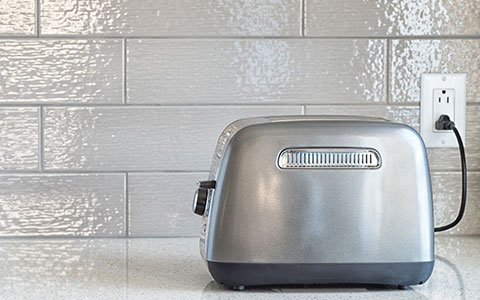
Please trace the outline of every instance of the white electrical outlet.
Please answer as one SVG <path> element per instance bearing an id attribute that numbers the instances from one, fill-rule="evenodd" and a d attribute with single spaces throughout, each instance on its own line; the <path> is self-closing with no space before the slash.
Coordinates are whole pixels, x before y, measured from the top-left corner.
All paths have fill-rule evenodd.
<path id="1" fill-rule="evenodd" d="M 466 74 L 422 74 L 421 81 L 421 114 L 420 127 L 421 135 L 427 147 L 433 148 L 444 147 L 458 147 L 457 140 L 451 130 L 439 130 L 435 129 L 435 123 L 442 114 L 448 115 L 451 120 L 455 122 L 456 127 L 459 131 L 465 145 L 466 87 Z"/>

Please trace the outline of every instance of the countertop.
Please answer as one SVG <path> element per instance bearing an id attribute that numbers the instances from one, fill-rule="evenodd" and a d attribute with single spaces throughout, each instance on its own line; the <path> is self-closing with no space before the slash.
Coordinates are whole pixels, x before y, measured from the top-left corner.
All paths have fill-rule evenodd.
<path id="1" fill-rule="evenodd" d="M 424 285 L 411 287 L 406 290 L 400 290 L 370 286 L 329 286 L 295 287 L 249 288 L 241 292 L 226 290 L 213 281 L 199 255 L 198 238 L 104 239 L 0 239 L 0 299 L 183 299 L 374 299 L 378 298 L 391 299 L 480 299 L 480 237 L 436 236 L 436 263 L 432 276 Z"/>

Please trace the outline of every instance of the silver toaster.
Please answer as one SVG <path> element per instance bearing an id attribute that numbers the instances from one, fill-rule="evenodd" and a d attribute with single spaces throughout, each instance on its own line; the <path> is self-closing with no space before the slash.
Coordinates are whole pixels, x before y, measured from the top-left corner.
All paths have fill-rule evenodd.
<path id="1" fill-rule="evenodd" d="M 242 119 L 231 124 L 220 135 L 208 180 L 200 182 L 195 195 L 193 209 L 196 214 L 203 215 L 200 244 L 201 253 L 214 280 L 228 287 L 241 289 L 245 286 L 281 284 L 333 284 L 342 283 L 396 285 L 401 287 L 423 283 L 430 277 L 434 263 L 434 234 L 431 183 L 425 146 L 419 134 L 409 126 L 375 118 L 326 116 L 290 116 Z"/>

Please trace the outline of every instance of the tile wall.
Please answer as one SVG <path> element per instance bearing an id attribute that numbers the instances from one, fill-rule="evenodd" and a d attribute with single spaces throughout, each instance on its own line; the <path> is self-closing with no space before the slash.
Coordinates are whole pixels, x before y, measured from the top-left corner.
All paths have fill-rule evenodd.
<path id="1" fill-rule="evenodd" d="M 469 200 L 464 221 L 448 234 L 480 234 L 480 3 L 475 0 L 360 1 L 346 0 L 175 0 L 6 0 L 0 2 L 0 236 L 80 236 L 115 237 L 198 236 L 200 219 L 191 213 L 190 206 L 196 181 L 206 178 L 217 137 L 226 125 L 236 119 L 264 115 L 311 114 L 350 114 L 384 117 L 419 128 L 419 75 L 428 72 L 468 72 L 467 149 L 469 172 Z M 459 200 L 460 176 L 457 149 L 429 149 L 433 184 L 436 224 L 445 224 L 457 213 Z"/>

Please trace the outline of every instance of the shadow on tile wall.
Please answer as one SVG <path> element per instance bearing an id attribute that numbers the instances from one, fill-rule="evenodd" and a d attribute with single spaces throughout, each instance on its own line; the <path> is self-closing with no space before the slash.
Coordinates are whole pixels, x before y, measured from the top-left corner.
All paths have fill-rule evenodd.
<path id="1" fill-rule="evenodd" d="M 18 0 L 0 2 L 0 187 L 0 236 L 197 236 L 200 220 L 190 213 L 190 201 L 197 180 L 206 178 L 217 137 L 222 129 L 234 119 L 264 115 L 310 114 L 340 114 L 377 116 L 419 127 L 419 90 L 421 73 L 430 72 L 468 72 L 467 143 L 470 190 L 466 218 L 451 234 L 480 234 L 480 120 L 480 11 L 476 0 L 398 1 L 298 0 L 226 1 L 222 0 L 134 1 Z M 447 223 L 458 210 L 460 175 L 457 149 L 429 149 L 437 224 Z"/>

